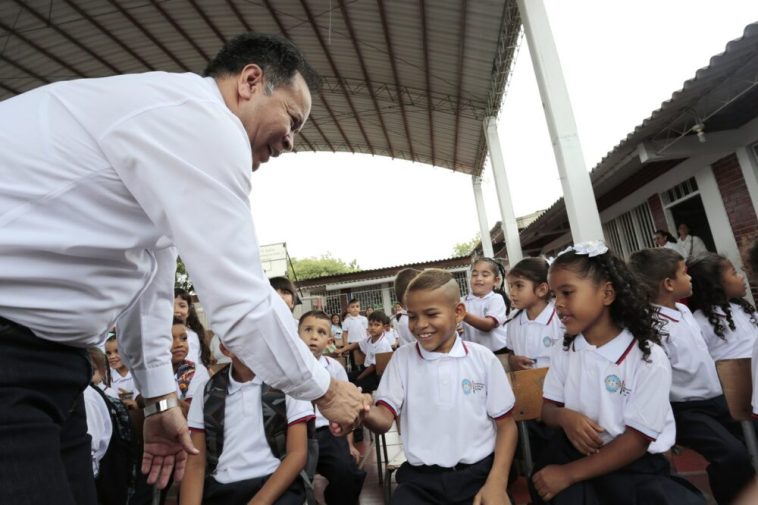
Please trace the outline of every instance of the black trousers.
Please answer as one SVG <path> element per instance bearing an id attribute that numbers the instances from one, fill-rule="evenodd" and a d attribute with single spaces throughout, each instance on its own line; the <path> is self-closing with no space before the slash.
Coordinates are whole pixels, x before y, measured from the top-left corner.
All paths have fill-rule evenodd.
<path id="1" fill-rule="evenodd" d="M 97 503 L 91 457 L 91 440 L 88 433 L 82 392 L 91 379 L 91 369 L 86 351 L 40 339 L 28 329 L 0 317 L 0 503 L 18 505 L 56 504 L 61 505 L 93 505 Z"/>
<path id="2" fill-rule="evenodd" d="M 361 388 L 364 393 L 369 393 L 374 391 L 377 389 L 379 382 L 379 377 L 376 373 L 372 373 L 368 375 L 361 379 L 358 379 L 358 376 L 363 372 L 361 371 L 354 370 L 348 373 L 349 381 Z"/>
<path id="3" fill-rule="evenodd" d="M 396 474 L 397 487 L 392 497 L 391 505 L 470 505 L 475 496 L 484 485 L 492 466 L 495 455 L 491 455 L 478 462 L 470 465 L 459 465 L 457 469 L 444 469 L 426 466 L 414 466 L 406 462 L 398 470 Z"/>
<path id="4" fill-rule="evenodd" d="M 203 497 L 202 501 L 203 505 L 246 505 L 264 485 L 271 475 L 267 476 L 224 484 L 218 482 L 210 476 L 205 479 Z M 297 477 L 287 490 L 275 501 L 273 505 L 303 505 L 306 499 L 304 487 L 301 478 Z"/>
<path id="5" fill-rule="evenodd" d="M 567 488 L 552 499 L 549 503 L 554 505 L 705 505 L 705 500 L 700 492 L 686 480 L 671 476 L 669 463 L 662 455 L 646 453 L 641 458 L 618 470 L 589 480 L 577 483 Z M 586 457 L 575 449 L 562 430 L 558 430 L 554 437 L 549 441 L 548 446 L 536 463 L 533 474 L 549 465 L 563 465 Z M 537 493 L 530 477 L 528 485 L 533 505 L 542 505 L 546 503 Z"/>
<path id="6" fill-rule="evenodd" d="M 359 469 L 349 452 L 349 448 L 345 437 L 334 437 L 326 426 L 318 429 L 316 433 L 319 445 L 319 455 L 317 467 L 317 472 L 329 480 L 329 484 L 324 491 L 324 497 L 327 505 L 358 505 L 359 498 L 366 475 L 365 471 Z"/>
<path id="7" fill-rule="evenodd" d="M 710 485 L 715 499 L 721 505 L 731 504 L 745 486 L 753 478 L 754 473 L 749 454 L 742 440 L 741 425 L 730 417 L 723 394 L 713 399 L 684 402 L 672 402 L 677 431 L 677 443 L 694 450 L 703 456 L 709 463 L 707 470 Z"/>

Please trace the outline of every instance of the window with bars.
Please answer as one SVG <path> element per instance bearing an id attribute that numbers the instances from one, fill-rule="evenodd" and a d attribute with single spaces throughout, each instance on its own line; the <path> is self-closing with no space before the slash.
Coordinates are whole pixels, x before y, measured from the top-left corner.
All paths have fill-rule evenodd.
<path id="1" fill-rule="evenodd" d="M 364 310 L 369 307 L 380 310 L 384 310 L 383 308 L 382 287 L 377 287 L 375 288 L 358 291 L 352 291 L 350 295 L 351 299 L 354 298 L 359 300 L 361 304 L 361 309 Z"/>
<path id="2" fill-rule="evenodd" d="M 669 207 L 678 202 L 686 199 L 699 192 L 699 190 L 695 178 L 691 178 L 683 182 L 662 193 L 661 194 L 661 198 L 665 207 Z"/>
<path id="3" fill-rule="evenodd" d="M 325 310 L 329 315 L 338 314 L 342 315 L 342 298 L 345 298 L 345 305 L 347 302 L 347 296 L 344 294 L 338 293 L 326 294 L 324 306 Z"/>
<path id="4" fill-rule="evenodd" d="M 618 256 L 627 259 L 633 253 L 641 249 L 655 247 L 653 236 L 655 228 L 653 218 L 648 203 L 646 202 L 641 205 L 604 224 L 603 229 L 608 247 Z"/>
<path id="5" fill-rule="evenodd" d="M 453 276 L 458 284 L 461 292 L 461 296 L 466 296 L 469 292 L 469 283 L 466 271 L 461 271 L 457 272 L 453 272 Z"/>

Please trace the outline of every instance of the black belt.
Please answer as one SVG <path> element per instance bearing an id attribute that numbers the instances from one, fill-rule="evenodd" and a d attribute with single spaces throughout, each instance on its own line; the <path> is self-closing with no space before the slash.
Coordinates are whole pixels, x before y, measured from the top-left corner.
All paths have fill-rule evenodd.
<path id="1" fill-rule="evenodd" d="M 442 473 L 446 473 L 460 471 L 479 465 L 484 464 L 490 466 L 494 460 L 494 455 L 491 455 L 477 462 L 468 464 L 466 463 L 459 463 L 451 467 L 445 467 L 437 465 L 411 465 L 412 469 L 421 473 L 435 474 Z"/>

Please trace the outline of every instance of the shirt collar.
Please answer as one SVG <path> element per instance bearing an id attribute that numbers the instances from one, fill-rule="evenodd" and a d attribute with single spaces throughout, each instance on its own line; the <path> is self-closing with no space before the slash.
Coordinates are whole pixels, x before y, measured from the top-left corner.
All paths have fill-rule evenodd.
<path id="1" fill-rule="evenodd" d="M 666 320 L 671 321 L 677 323 L 681 321 L 683 314 L 678 310 L 656 304 L 651 304 L 658 309 L 658 314 Z"/>
<path id="2" fill-rule="evenodd" d="M 467 300 L 485 300 L 496 294 L 494 291 L 491 291 L 485 295 L 481 297 L 477 296 L 472 293 L 467 294 L 465 298 Z"/>
<path id="3" fill-rule="evenodd" d="M 242 389 L 247 387 L 251 385 L 261 385 L 263 382 L 261 378 L 257 375 L 250 381 L 244 382 L 239 382 L 235 380 L 232 374 L 233 365 L 229 367 L 229 377 L 228 394 L 231 395 Z"/>
<path id="4" fill-rule="evenodd" d="M 448 353 L 443 353 L 426 351 L 417 341 L 416 344 L 416 349 L 419 356 L 423 359 L 429 361 L 437 360 L 447 356 L 447 357 L 458 358 L 464 357 L 469 353 L 467 346 L 459 336 L 456 336 L 453 346 Z"/>
<path id="5" fill-rule="evenodd" d="M 606 359 L 611 362 L 619 364 L 630 350 L 635 339 L 628 330 L 623 329 L 619 335 L 601 347 L 597 347 L 586 341 L 585 337 L 581 334 L 576 337 L 572 343 L 572 349 L 575 351 L 592 350 Z"/>
<path id="6" fill-rule="evenodd" d="M 547 326 L 551 322 L 554 317 L 557 317 L 555 308 L 552 303 L 548 303 L 541 313 L 532 321 L 528 320 L 527 310 L 522 310 L 520 317 L 520 324 L 523 325 L 529 323 L 538 323 Z"/>

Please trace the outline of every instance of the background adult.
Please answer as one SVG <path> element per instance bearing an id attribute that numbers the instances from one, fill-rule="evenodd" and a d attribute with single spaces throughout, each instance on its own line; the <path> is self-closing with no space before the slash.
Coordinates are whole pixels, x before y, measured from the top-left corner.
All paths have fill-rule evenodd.
<path id="1" fill-rule="evenodd" d="M 690 234 L 690 228 L 687 223 L 680 223 L 678 226 L 678 231 L 679 237 L 677 241 L 680 251 L 680 252 L 687 261 L 694 259 L 707 253 L 708 251 L 702 239 L 696 236 Z"/>
<path id="2" fill-rule="evenodd" d="M 667 231 L 662 229 L 657 229 L 654 234 L 654 241 L 657 247 L 663 247 L 671 249 L 677 252 L 677 253 L 682 254 L 677 242 L 676 238 Z"/>
<path id="3" fill-rule="evenodd" d="M 174 270 L 178 248 L 214 327 L 228 348 L 269 383 L 300 399 L 314 400 L 327 418 L 347 428 L 356 422 L 367 401 L 354 386 L 333 380 L 298 337 L 288 309 L 269 285 L 261 267 L 249 202 L 252 170 L 293 147 L 295 137 L 307 120 L 311 107 L 310 90 L 318 87 L 318 78 L 295 45 L 278 37 L 248 33 L 230 40 L 206 68 L 206 76 L 157 72 L 54 83 L 0 102 L 0 286 L 0 449 L 0 503 L 86 505 L 95 503 L 81 392 L 91 377 L 85 348 L 102 343 L 107 328 L 117 322 L 122 355 L 135 377 L 146 404 L 144 471 L 163 488 L 175 466 L 176 481 L 182 477 L 187 451 L 193 451 L 184 417 L 177 407 L 170 354 Z"/>

